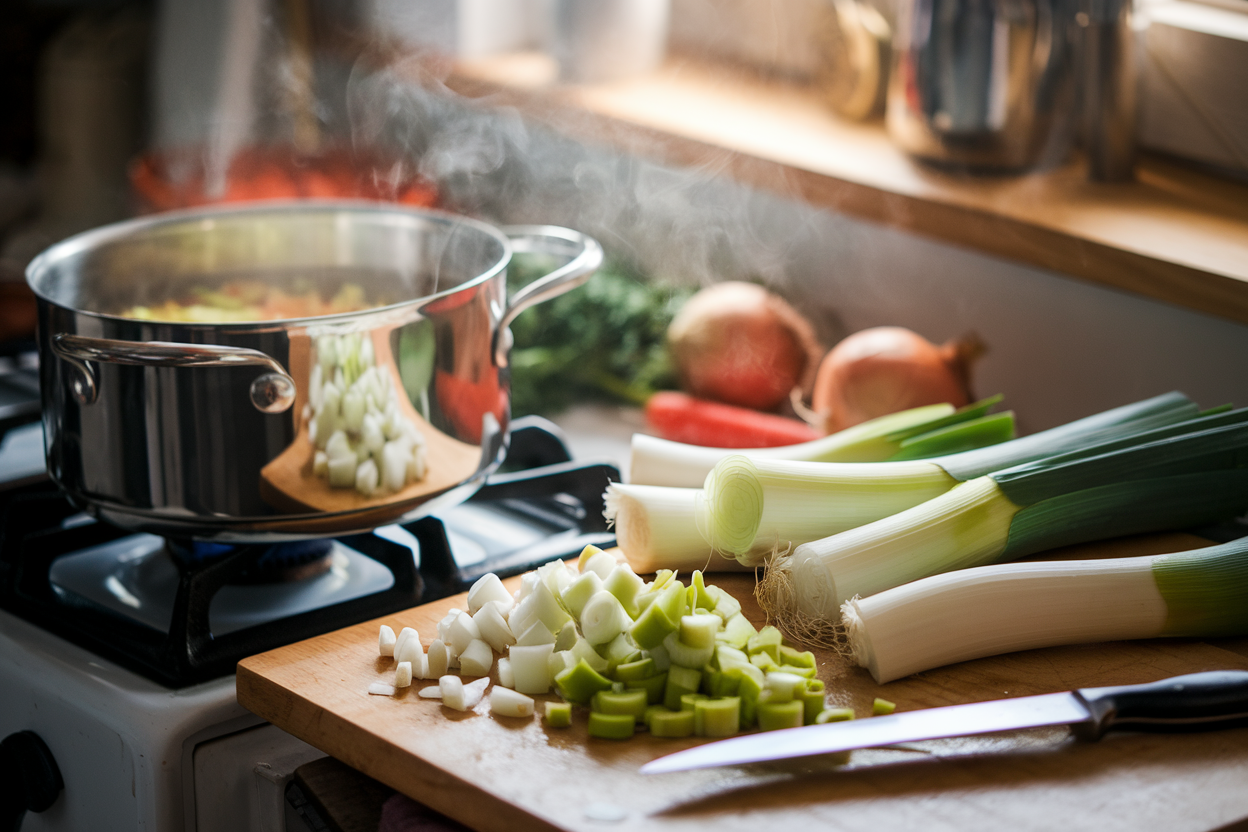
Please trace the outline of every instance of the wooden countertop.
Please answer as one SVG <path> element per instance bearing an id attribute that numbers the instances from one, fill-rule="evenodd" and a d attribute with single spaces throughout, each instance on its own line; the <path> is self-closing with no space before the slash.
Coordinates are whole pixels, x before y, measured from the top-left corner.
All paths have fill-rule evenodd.
<path id="1" fill-rule="evenodd" d="M 1110 185 L 1086 182 L 1083 163 L 1076 160 L 1049 172 L 1016 177 L 965 177 L 917 164 L 890 143 L 880 123 L 859 124 L 841 120 L 822 104 L 815 90 L 731 69 L 677 58 L 652 75 L 621 83 L 579 86 L 555 85 L 552 63 L 541 55 L 522 54 L 459 65 L 447 83 L 457 92 L 510 105 L 561 133 L 676 165 L 697 165 L 711 162 L 744 183 L 854 216 L 1236 321 L 1248 322 L 1248 187 L 1145 154 L 1134 182 Z"/>

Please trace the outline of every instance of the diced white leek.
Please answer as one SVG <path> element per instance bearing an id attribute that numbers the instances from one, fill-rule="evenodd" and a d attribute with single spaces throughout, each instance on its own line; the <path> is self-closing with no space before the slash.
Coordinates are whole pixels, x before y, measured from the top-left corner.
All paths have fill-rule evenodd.
<path id="1" fill-rule="evenodd" d="M 322 392 L 324 375 L 324 371 L 319 362 L 312 369 L 309 376 L 308 393 L 308 403 L 314 412 L 320 407 L 322 400 Z"/>
<path id="2" fill-rule="evenodd" d="M 587 571 L 591 571 L 597 573 L 600 579 L 605 580 L 614 569 L 617 564 L 616 559 L 610 554 L 604 551 L 600 551 L 593 554 L 583 565 L 581 569 L 582 573 Z"/>
<path id="3" fill-rule="evenodd" d="M 355 453 L 351 446 L 348 438 L 345 432 L 341 430 L 334 430 L 331 435 L 327 433 L 327 442 L 325 446 L 325 452 L 331 459 L 335 457 L 355 457 Z"/>
<path id="4" fill-rule="evenodd" d="M 442 696 L 440 684 L 435 685 L 430 685 L 422 688 L 418 691 L 418 695 L 420 698 L 431 699 L 436 699 L 440 700 Z"/>
<path id="5" fill-rule="evenodd" d="M 499 602 L 491 601 L 479 610 L 472 618 L 478 629 L 481 638 L 495 651 L 504 653 L 509 645 L 517 641 L 499 609 Z"/>
<path id="6" fill-rule="evenodd" d="M 355 489 L 364 496 L 371 496 L 377 489 L 379 482 L 379 473 L 375 463 L 372 459 L 368 459 L 358 465 L 355 477 Z"/>
<path id="7" fill-rule="evenodd" d="M 381 683 L 371 683 L 368 689 L 368 693 L 372 695 L 376 695 L 393 696 L 396 692 L 396 688 L 392 685 Z"/>
<path id="8" fill-rule="evenodd" d="M 493 652 L 489 644 L 481 639 L 475 639 L 459 654 L 460 668 L 463 675 L 472 676 L 487 676 L 493 665 Z"/>
<path id="9" fill-rule="evenodd" d="M 412 679 L 412 666 L 410 662 L 406 661 L 401 661 L 396 664 L 394 687 L 401 688 L 410 686 Z"/>
<path id="10" fill-rule="evenodd" d="M 410 452 L 398 443 L 388 441 L 384 446 L 381 454 L 382 468 L 382 485 L 389 491 L 396 492 L 403 489 L 407 480 L 408 468 L 410 461 Z"/>
<path id="11" fill-rule="evenodd" d="M 621 604 L 618 598 L 605 590 L 600 590 L 585 603 L 580 619 L 581 631 L 590 644 L 597 645 L 609 642 L 631 625 L 633 621 Z"/>
<path id="12" fill-rule="evenodd" d="M 497 601 L 505 604 L 504 611 L 512 606 L 512 598 L 497 574 L 491 572 L 486 574 L 477 580 L 468 591 L 467 599 L 469 612 L 475 615 L 485 604 L 491 601 Z"/>
<path id="13" fill-rule="evenodd" d="M 549 659 L 553 652 L 553 645 L 542 645 L 524 646 L 514 645 L 509 648 L 509 658 L 516 691 L 526 694 L 543 694 L 549 691 L 552 679 Z"/>
<path id="14" fill-rule="evenodd" d="M 330 374 L 337 362 L 337 337 L 333 335 L 324 335 L 317 338 L 316 346 L 318 362 L 325 372 Z"/>
<path id="15" fill-rule="evenodd" d="M 446 644 L 440 639 L 436 639 L 431 644 L 427 652 L 428 670 L 428 678 L 438 678 L 446 674 L 450 667 L 449 653 Z"/>
<path id="16" fill-rule="evenodd" d="M 428 466 L 427 450 L 424 444 L 414 446 L 410 459 L 407 474 L 409 481 L 417 482 L 422 480 L 427 476 Z"/>
<path id="17" fill-rule="evenodd" d="M 532 717 L 534 713 L 535 704 L 532 698 L 516 691 L 497 686 L 490 691 L 490 707 L 492 713 L 502 716 L 521 718 Z"/>
<path id="18" fill-rule="evenodd" d="M 716 634 L 720 627 L 721 621 L 718 617 L 712 614 L 682 615 L 679 628 L 679 642 L 694 648 L 703 648 L 714 647 Z"/>
<path id="19" fill-rule="evenodd" d="M 573 582 L 563 589 L 561 596 L 564 606 L 574 617 L 579 618 L 586 602 L 603 587 L 603 581 L 596 572 L 587 572 L 579 575 Z"/>
<path id="20" fill-rule="evenodd" d="M 428 666 L 428 660 L 418 637 L 409 637 L 403 641 L 402 645 L 396 650 L 395 657 L 396 661 L 408 662 L 413 676 L 421 679 L 429 677 Z"/>
<path id="21" fill-rule="evenodd" d="M 556 651 L 551 652 L 548 662 L 550 670 L 550 675 L 552 679 L 561 672 L 575 665 L 577 661 L 570 650 Z"/>
<path id="22" fill-rule="evenodd" d="M 397 638 L 392 628 L 383 624 L 379 630 L 379 655 L 383 657 L 392 657 L 394 654 Z"/>
<path id="23" fill-rule="evenodd" d="M 548 588 L 554 596 L 559 597 L 563 591 L 576 577 L 562 561 L 552 561 L 538 567 L 539 578 Z"/>
<path id="24" fill-rule="evenodd" d="M 395 641 L 391 655 L 397 655 L 408 639 L 415 637 L 419 644 L 419 637 L 418 632 L 413 628 L 404 626 L 398 634 Z"/>
<path id="25" fill-rule="evenodd" d="M 540 621 L 535 621 L 528 629 L 515 640 L 515 643 L 524 646 L 532 646 L 546 644 L 554 645 L 556 642 L 556 636 Z"/>
<path id="26" fill-rule="evenodd" d="M 480 639 L 481 635 L 479 628 L 471 616 L 466 612 L 460 610 L 447 628 L 447 637 L 446 642 L 457 654 L 461 654 L 472 641 Z"/>
<path id="27" fill-rule="evenodd" d="M 531 593 L 538 583 L 540 579 L 535 571 L 524 573 L 521 577 L 520 587 L 517 601 L 522 601 Z"/>
<path id="28" fill-rule="evenodd" d="M 317 450 L 314 453 L 313 472 L 315 476 L 328 478 L 328 456 L 325 451 Z"/>
<path id="29" fill-rule="evenodd" d="M 603 582 L 603 588 L 616 597 L 630 616 L 635 616 L 638 610 L 637 597 L 645 585 L 644 580 L 637 575 L 628 563 L 617 563 L 611 573 Z"/>
<path id="30" fill-rule="evenodd" d="M 579 632 L 575 623 L 570 621 L 557 633 L 555 643 L 555 651 L 564 651 L 569 650 L 573 647 L 580 636 Z"/>
<path id="31" fill-rule="evenodd" d="M 358 356 L 360 365 L 365 368 L 370 368 L 374 365 L 375 355 L 371 337 L 366 336 L 361 339 Z"/>
<path id="32" fill-rule="evenodd" d="M 380 454 L 385 443 L 385 438 L 379 417 L 372 413 L 366 413 L 363 418 L 362 427 L 360 433 L 363 444 L 372 454 Z"/>
<path id="33" fill-rule="evenodd" d="M 591 668 L 600 673 L 606 670 L 610 664 L 595 649 L 593 645 L 584 637 L 579 637 L 569 652 L 575 660 L 584 660 Z"/>
<path id="34" fill-rule="evenodd" d="M 678 633 L 672 632 L 663 640 L 663 646 L 667 652 L 673 665 L 700 670 L 710 659 L 714 651 L 714 645 L 703 647 L 696 647 L 684 644 L 680 641 Z"/>
<path id="35" fill-rule="evenodd" d="M 439 677 L 438 684 L 443 705 L 459 711 L 464 711 L 468 709 L 465 701 L 463 681 L 457 676 L 451 675 L 444 675 Z"/>
<path id="36" fill-rule="evenodd" d="M 532 593 L 533 610 L 539 620 L 549 629 L 553 632 L 561 628 L 571 617 L 545 583 L 538 581 Z"/>
<path id="37" fill-rule="evenodd" d="M 540 621 L 536 609 L 536 598 L 531 594 L 520 599 L 513 607 L 507 616 L 509 626 L 513 633 L 524 633 L 536 622 Z"/>
<path id="38" fill-rule="evenodd" d="M 347 431 L 357 434 L 361 432 L 366 411 L 366 406 L 363 394 L 357 387 L 351 387 L 343 395 L 341 401 L 341 423 Z"/>
<path id="39" fill-rule="evenodd" d="M 505 656 L 499 658 L 496 663 L 498 679 L 498 684 L 508 688 L 514 688 L 515 684 L 514 675 L 511 668 L 510 659 Z"/>

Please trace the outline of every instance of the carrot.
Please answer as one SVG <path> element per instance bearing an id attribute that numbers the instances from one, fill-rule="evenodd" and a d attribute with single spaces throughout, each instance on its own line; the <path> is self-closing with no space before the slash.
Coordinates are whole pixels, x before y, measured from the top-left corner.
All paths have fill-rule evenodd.
<path id="1" fill-rule="evenodd" d="M 818 434 L 806 423 L 794 419 L 703 399 L 672 391 L 662 391 L 650 396 L 645 409 L 647 424 L 662 438 L 683 443 L 722 448 L 748 448 L 771 447 L 801 443 L 817 438 Z"/>

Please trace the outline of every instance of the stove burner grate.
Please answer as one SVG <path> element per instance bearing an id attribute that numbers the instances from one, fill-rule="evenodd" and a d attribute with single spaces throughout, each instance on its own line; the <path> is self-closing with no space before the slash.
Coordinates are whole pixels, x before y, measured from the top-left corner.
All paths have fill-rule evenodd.
<path id="1" fill-rule="evenodd" d="M 0 492 L 0 607 L 163 685 L 177 688 L 232 673 L 239 659 L 462 591 L 486 571 L 514 575 L 551 559 L 571 557 L 588 543 L 604 546 L 614 543 L 601 514 L 603 490 L 620 475 L 613 465 L 573 463 L 553 424 L 532 417 L 513 421 L 508 465 L 525 469 L 493 475 L 468 503 L 401 527 L 298 544 L 225 546 L 207 541 L 151 541 L 146 554 L 159 549 L 165 583 L 172 588 L 153 613 L 140 615 L 127 608 L 128 584 L 111 589 L 120 604 L 66 575 L 96 568 L 105 583 L 116 574 L 79 556 L 106 549 L 132 550 L 125 538 L 146 538 L 85 516 L 47 482 Z M 302 575 L 294 584 L 256 583 L 320 564 L 342 556 L 346 551 L 391 573 L 387 588 L 317 606 L 293 605 L 294 612 L 240 613 L 213 628 L 213 609 L 228 595 L 240 596 L 254 591 L 283 594 L 280 587 L 327 579 L 329 575 Z M 463 559 L 456 551 L 452 539 L 474 553 Z M 489 526 L 510 530 L 490 538 L 482 530 Z M 481 523 L 485 511 L 495 522 Z"/>

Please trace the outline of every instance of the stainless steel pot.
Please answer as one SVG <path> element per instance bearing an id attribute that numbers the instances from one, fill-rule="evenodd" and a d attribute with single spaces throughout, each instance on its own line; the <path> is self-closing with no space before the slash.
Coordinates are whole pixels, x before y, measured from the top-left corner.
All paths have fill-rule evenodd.
<path id="1" fill-rule="evenodd" d="M 498 464 L 506 450 L 509 415 L 508 324 L 525 308 L 582 284 L 601 264 L 602 250 L 594 240 L 570 229 L 543 226 L 499 228 L 461 216 L 374 203 L 279 203 L 171 213 L 103 227 L 63 241 L 40 255 L 28 268 L 28 282 L 38 297 L 44 428 L 49 473 L 76 503 L 119 526 L 168 535 L 251 541 L 337 534 L 409 519 L 468 496 Z M 124 316 L 120 313 L 243 281 L 258 281 L 291 291 L 360 294 L 374 308 L 341 314 L 239 323 L 175 323 Z M 332 485 L 324 451 L 337 431 L 357 455 L 358 469 L 372 460 L 379 486 Z M 514 251 L 545 253 L 562 265 L 508 299 L 504 279 Z M 347 455 L 337 454 L 336 481 L 342 483 Z M 358 418 L 357 404 L 371 415 L 369 429 Z M 385 444 L 410 449 L 402 458 Z"/>

